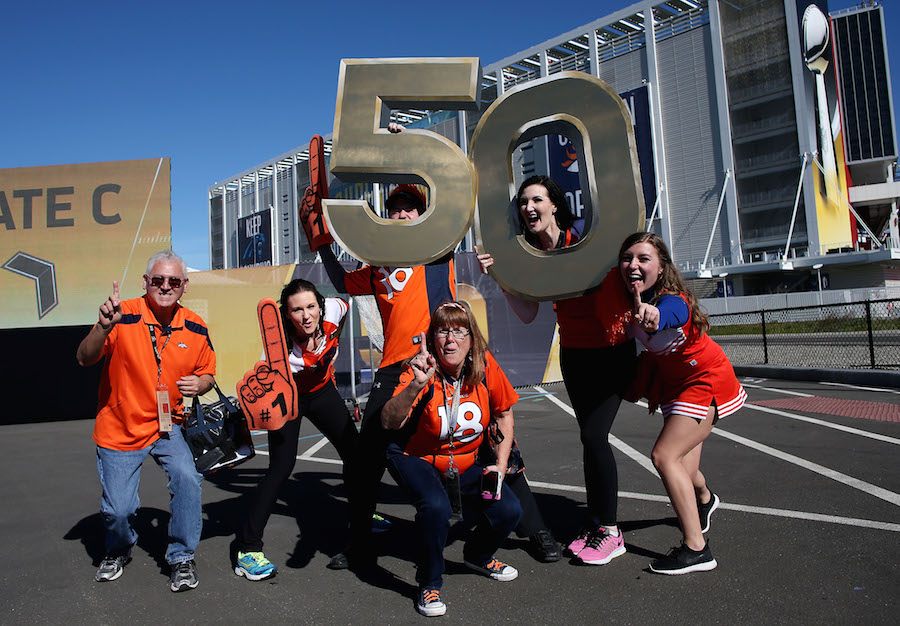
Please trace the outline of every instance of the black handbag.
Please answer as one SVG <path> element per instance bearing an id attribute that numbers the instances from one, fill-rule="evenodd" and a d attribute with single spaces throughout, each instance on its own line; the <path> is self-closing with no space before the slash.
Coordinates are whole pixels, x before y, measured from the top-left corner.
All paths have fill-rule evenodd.
<path id="1" fill-rule="evenodd" d="M 185 418 L 183 426 L 184 436 L 191 450 L 198 472 L 205 475 L 227 467 L 233 467 L 253 457 L 255 452 L 248 424 L 236 398 L 224 396 L 217 384 L 213 384 L 220 400 L 213 403 L 204 405 L 195 397 L 191 411 Z"/>

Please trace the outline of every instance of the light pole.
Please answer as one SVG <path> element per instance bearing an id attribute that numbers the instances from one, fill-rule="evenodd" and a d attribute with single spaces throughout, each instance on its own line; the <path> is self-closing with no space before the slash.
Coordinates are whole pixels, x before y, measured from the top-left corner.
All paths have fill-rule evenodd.
<path id="1" fill-rule="evenodd" d="M 728 309 L 727 298 L 728 298 L 727 291 L 727 282 L 726 278 L 729 274 L 728 272 L 725 272 L 718 274 L 718 277 L 724 279 L 722 280 L 723 288 L 723 295 L 725 299 L 724 303 L 725 307 L 725 313 L 728 313 Z"/>
<path id="2" fill-rule="evenodd" d="M 818 290 L 818 302 L 819 306 L 822 306 L 822 285 L 821 270 L 824 264 L 822 263 L 818 263 L 814 265 L 813 264 L 812 269 L 816 270 L 817 274 Z"/>

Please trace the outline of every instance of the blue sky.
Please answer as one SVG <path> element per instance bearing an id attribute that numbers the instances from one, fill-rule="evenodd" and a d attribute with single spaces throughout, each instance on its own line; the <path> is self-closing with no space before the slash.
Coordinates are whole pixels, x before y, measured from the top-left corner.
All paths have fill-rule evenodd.
<path id="1" fill-rule="evenodd" d="M 344 57 L 479 56 L 484 66 L 629 5 L 628 1 L 568 0 L 564 4 L 533 0 L 481 2 L 465 1 L 400 5 L 350 1 L 321 3 L 277 1 L 257 3 L 161 0 L 153 3 L 121 2 L 18 2 L 5 4 L 0 52 L 6 71 L 0 114 L 2 132 L 0 168 L 161 157 L 171 157 L 173 247 L 193 268 L 208 269 L 207 188 L 213 183 L 305 143 L 312 135 L 332 132 L 339 60 Z M 900 33 L 900 8 L 892 1 L 885 5 L 888 35 Z M 829 10 L 857 5 L 853 0 L 831 0 Z M 892 74 L 896 79 L 900 71 L 894 48 Z"/>

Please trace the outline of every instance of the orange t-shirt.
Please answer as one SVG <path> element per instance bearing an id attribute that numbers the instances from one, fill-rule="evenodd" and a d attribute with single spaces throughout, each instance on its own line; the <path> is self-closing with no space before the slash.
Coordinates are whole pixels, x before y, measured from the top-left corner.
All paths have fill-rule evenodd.
<path id="1" fill-rule="evenodd" d="M 345 287 L 350 295 L 374 295 L 382 318 L 384 339 L 381 367 L 397 363 L 414 355 L 418 350 L 418 345 L 413 342 L 414 338 L 428 329 L 431 312 L 441 303 L 456 299 L 455 270 L 451 252 L 449 256 L 429 265 L 401 268 L 366 266 L 345 275 Z"/>
<path id="2" fill-rule="evenodd" d="M 94 441 L 101 447 L 117 450 L 137 450 L 147 447 L 159 438 L 159 428 L 157 410 L 157 365 L 148 329 L 154 331 L 161 360 L 161 381 L 168 389 L 173 421 L 179 422 L 184 411 L 183 400 L 176 383 L 183 375 L 215 375 L 216 358 L 205 323 L 198 315 L 179 305 L 170 326 L 164 329 L 146 303 L 146 296 L 121 302 L 123 317 L 106 338 L 103 348 L 105 359 L 98 397 L 98 407 L 93 436 Z"/>

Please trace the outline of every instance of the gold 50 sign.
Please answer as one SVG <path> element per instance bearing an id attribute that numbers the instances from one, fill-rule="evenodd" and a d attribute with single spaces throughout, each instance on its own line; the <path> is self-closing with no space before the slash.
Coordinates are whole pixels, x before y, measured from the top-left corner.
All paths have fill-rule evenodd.
<path id="1" fill-rule="evenodd" d="M 645 213 L 632 125 L 624 102 L 602 81 L 581 72 L 563 72 L 514 88 L 492 103 L 480 120 L 472 139 L 469 159 L 456 144 L 433 132 L 412 129 L 391 136 L 385 127 L 390 108 L 416 108 L 476 111 L 480 100 L 481 68 L 477 58 L 343 59 L 340 69 L 331 161 L 331 172 L 345 182 L 411 182 L 428 184 L 431 202 L 423 217 L 411 223 L 377 218 L 362 200 L 323 200 L 325 218 L 335 239 L 356 257 L 379 266 L 412 266 L 434 261 L 454 249 L 475 220 L 479 250 L 494 255 L 491 274 L 506 291 L 532 299 L 543 300 L 575 296 L 597 285 L 615 262 L 619 244 L 628 234 L 643 228 Z M 529 245 L 519 233 L 517 213 L 511 201 L 515 194 L 511 155 L 518 145 L 547 133 L 567 135 L 582 155 L 581 188 L 591 210 L 590 229 L 574 247 L 543 252 Z"/>

